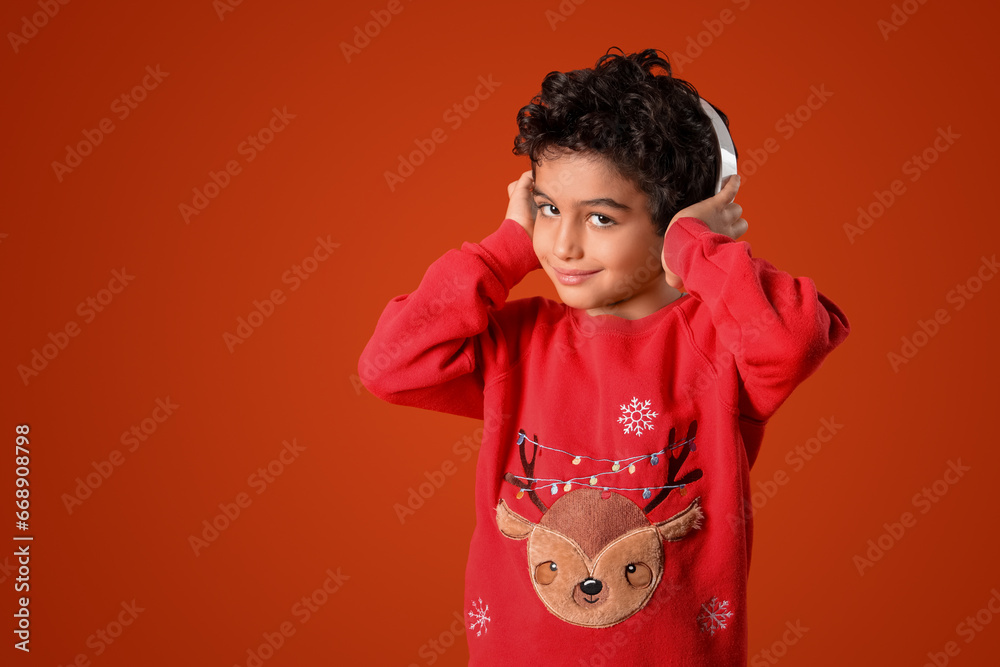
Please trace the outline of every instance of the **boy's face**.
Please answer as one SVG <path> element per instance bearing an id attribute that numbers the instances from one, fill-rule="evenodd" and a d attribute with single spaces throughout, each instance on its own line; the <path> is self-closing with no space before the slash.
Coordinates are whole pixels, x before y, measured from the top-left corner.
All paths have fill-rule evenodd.
<path id="1" fill-rule="evenodd" d="M 538 208 L 533 230 L 533 247 L 543 269 L 553 282 L 561 300 L 570 307 L 586 310 L 589 315 L 615 315 L 629 319 L 639 319 L 656 311 L 680 296 L 680 292 L 667 284 L 661 263 L 663 237 L 656 234 L 649 212 L 648 197 L 631 182 L 620 176 L 601 156 L 563 150 L 548 155 L 536 166 L 533 199 Z M 586 272 L 576 276 L 565 273 Z"/>

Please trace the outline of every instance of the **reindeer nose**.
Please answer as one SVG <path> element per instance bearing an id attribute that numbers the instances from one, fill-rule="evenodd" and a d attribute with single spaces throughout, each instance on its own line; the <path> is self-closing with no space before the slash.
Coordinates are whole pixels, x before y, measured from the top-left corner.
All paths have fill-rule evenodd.
<path id="1" fill-rule="evenodd" d="M 580 584 L 581 591 L 587 595 L 596 595 L 600 593 L 603 587 L 602 582 L 591 578 L 589 578 Z"/>

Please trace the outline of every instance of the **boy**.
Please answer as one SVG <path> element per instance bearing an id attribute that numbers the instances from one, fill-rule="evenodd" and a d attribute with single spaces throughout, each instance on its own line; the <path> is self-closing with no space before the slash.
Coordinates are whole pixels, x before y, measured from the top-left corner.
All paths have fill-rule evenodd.
<path id="1" fill-rule="evenodd" d="M 514 153 L 531 157 L 533 167 L 508 187 L 509 207 L 500 227 L 478 244 L 467 242 L 432 263 L 415 292 L 391 299 L 359 361 L 359 374 L 369 391 L 387 401 L 486 420 L 476 473 L 476 524 L 466 571 L 467 636 L 472 665 L 746 665 L 747 655 L 746 587 L 752 539 L 748 474 L 758 452 L 766 423 L 795 387 L 812 374 L 849 333 L 848 319 L 805 278 L 796 278 L 751 255 L 749 244 L 736 241 L 749 227 L 735 198 L 740 178 L 733 175 L 713 197 L 719 172 L 717 139 L 693 86 L 671 76 L 669 63 L 653 49 L 630 55 L 604 54 L 593 70 L 549 73 L 537 98 L 519 111 Z M 538 267 L 552 279 L 562 303 L 538 297 L 506 301 L 510 288 Z"/>

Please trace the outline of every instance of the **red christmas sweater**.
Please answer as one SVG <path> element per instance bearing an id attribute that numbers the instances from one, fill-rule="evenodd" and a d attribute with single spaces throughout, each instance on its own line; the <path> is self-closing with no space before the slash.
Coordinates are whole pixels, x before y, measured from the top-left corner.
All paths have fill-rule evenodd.
<path id="1" fill-rule="evenodd" d="M 795 277 L 752 255 L 750 245 L 711 231 L 703 221 L 690 217 L 674 220 L 665 234 L 664 256 L 688 292 L 651 315 L 633 321 L 610 315 L 594 316 L 543 297 L 506 301 L 511 288 L 540 265 L 525 230 L 510 218 L 484 240 L 449 250 L 429 267 L 416 290 L 390 300 L 359 360 L 359 374 L 365 387 L 385 401 L 485 420 L 476 470 L 476 518 L 465 575 L 465 615 L 471 665 L 542 665 L 546 667 L 604 665 L 745 665 L 748 657 L 747 584 L 752 538 L 749 473 L 759 450 L 766 423 L 790 394 L 850 332 L 845 314 L 817 290 L 811 278 Z"/>

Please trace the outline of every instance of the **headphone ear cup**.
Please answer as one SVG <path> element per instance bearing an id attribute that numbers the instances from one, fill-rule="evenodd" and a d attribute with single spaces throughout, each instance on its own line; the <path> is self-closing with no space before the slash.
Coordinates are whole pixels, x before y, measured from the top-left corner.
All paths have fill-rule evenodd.
<path id="1" fill-rule="evenodd" d="M 725 124 L 712 105 L 702 98 L 699 98 L 701 106 L 711 121 L 717 144 L 717 154 L 719 169 L 716 178 L 715 194 L 721 191 L 723 180 L 729 176 L 737 173 L 737 160 L 733 140 Z"/>

